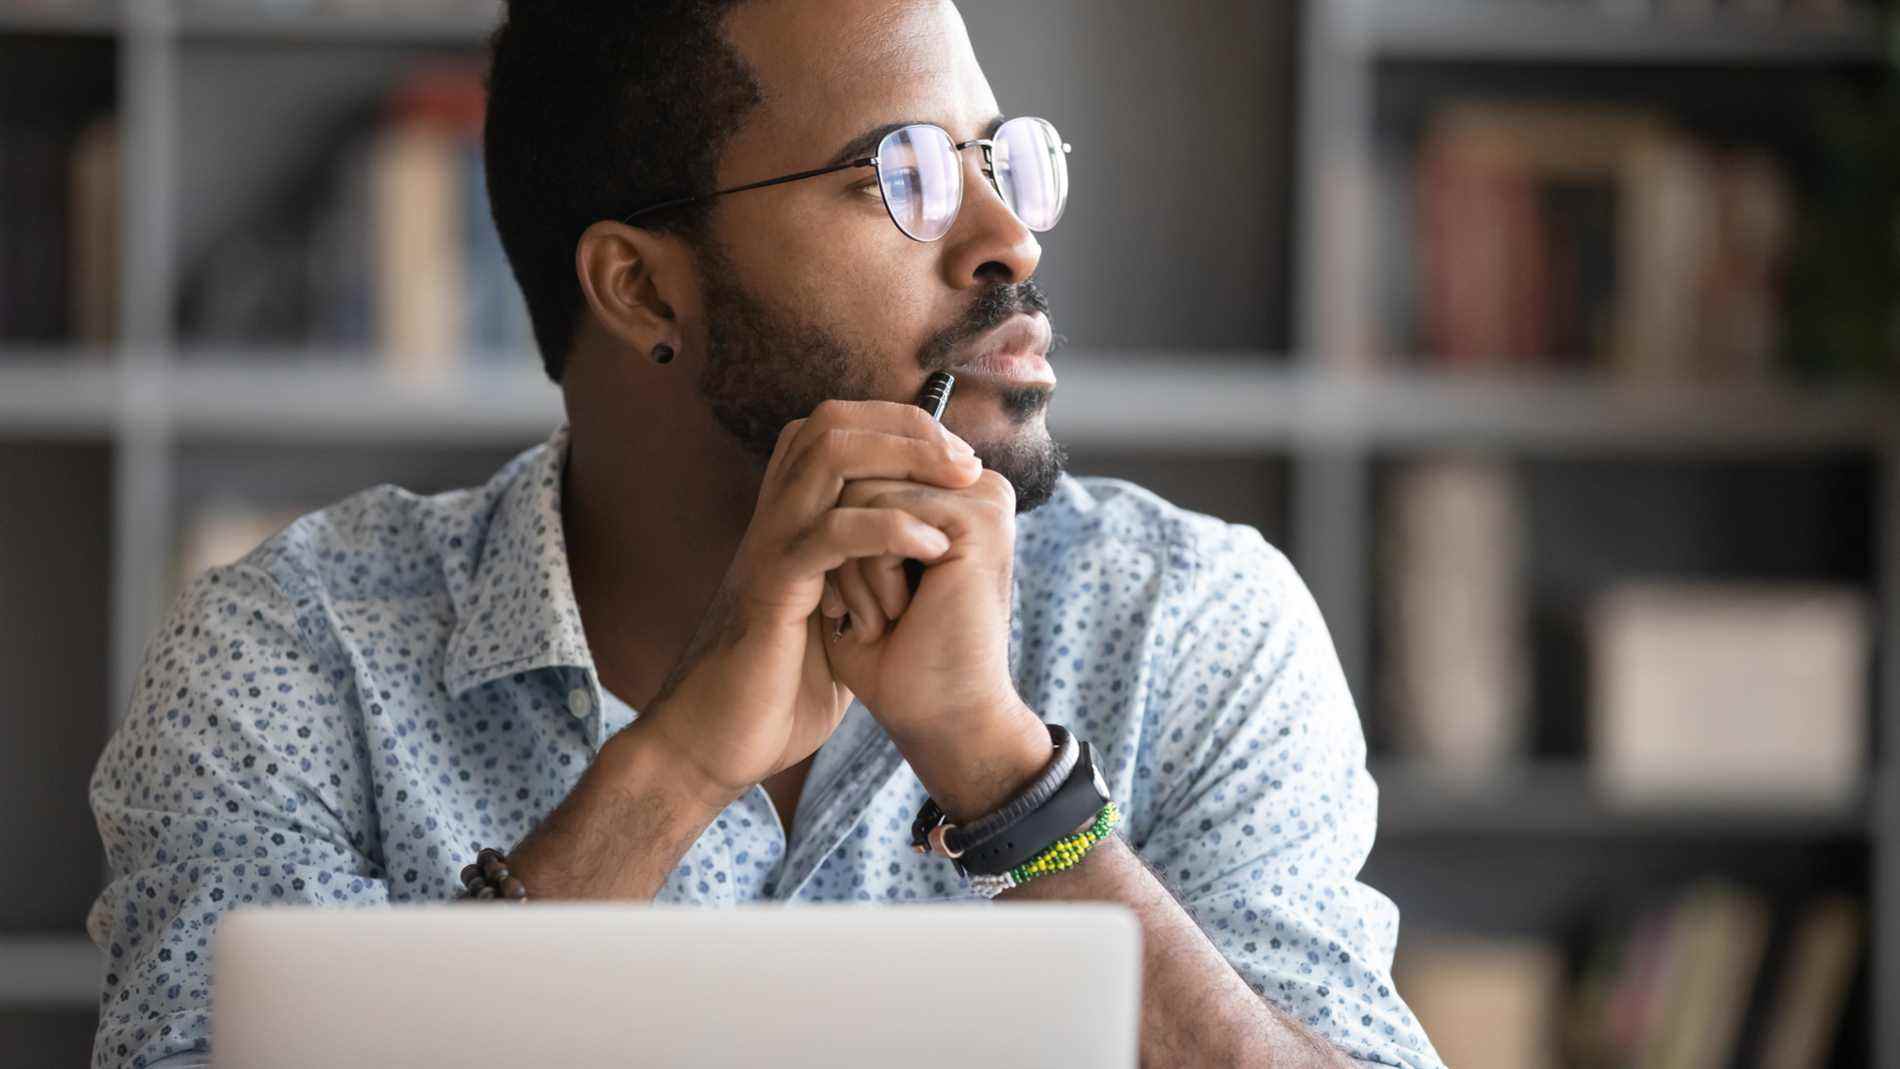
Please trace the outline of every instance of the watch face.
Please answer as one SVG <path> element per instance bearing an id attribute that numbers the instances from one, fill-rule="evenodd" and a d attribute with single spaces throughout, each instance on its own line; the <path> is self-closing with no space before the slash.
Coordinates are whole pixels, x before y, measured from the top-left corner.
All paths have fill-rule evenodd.
<path id="1" fill-rule="evenodd" d="M 1104 780 L 1099 765 L 1092 766 L 1093 779 L 1094 785 L 1098 792 L 1106 799 L 1109 793 Z"/>

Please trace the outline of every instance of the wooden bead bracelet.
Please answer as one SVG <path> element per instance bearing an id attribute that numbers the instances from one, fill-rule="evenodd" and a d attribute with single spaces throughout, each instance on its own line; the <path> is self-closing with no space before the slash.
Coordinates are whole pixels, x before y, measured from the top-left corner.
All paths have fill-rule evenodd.
<path id="1" fill-rule="evenodd" d="M 464 889 L 461 899 L 496 899 L 522 901 L 528 897 L 524 883 L 510 872 L 508 860 L 499 850 L 485 847 L 481 849 L 475 862 L 465 866 L 461 873 L 461 879 Z"/>

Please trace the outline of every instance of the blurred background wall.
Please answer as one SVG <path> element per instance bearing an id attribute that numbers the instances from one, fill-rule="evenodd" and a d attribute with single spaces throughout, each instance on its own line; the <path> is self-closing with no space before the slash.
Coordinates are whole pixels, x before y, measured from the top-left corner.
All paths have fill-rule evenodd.
<path id="1" fill-rule="evenodd" d="M 1365 875 L 1404 911 L 1397 980 L 1452 1065 L 1900 1065 L 1900 975 L 1900 828 L 1886 738 L 1900 711 L 1900 129 L 1891 9 L 1853 0 L 964 0 L 965 19 L 1005 111 L 1049 116 L 1074 145 L 1074 200 L 1042 261 L 1067 368 L 1050 420 L 1079 473 L 1128 477 L 1185 506 L 1253 526 L 1290 553 L 1321 602 L 1359 704 L 1381 793 L 1381 836 Z M 186 575 L 238 556 L 296 514 L 384 480 L 426 492 L 479 482 L 559 418 L 486 214 L 479 168 L 480 71 L 493 0 L 0 0 L 0 733 L 0 852 L 15 864 L 0 910 L 0 1063 L 76 1064 L 90 1049 L 99 958 L 83 936 L 84 912 L 105 874 L 84 791 L 150 632 Z"/>

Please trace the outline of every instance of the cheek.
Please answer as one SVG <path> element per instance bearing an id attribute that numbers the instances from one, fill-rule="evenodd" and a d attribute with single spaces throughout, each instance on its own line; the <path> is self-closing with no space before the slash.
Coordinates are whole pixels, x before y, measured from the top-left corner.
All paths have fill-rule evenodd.
<path id="1" fill-rule="evenodd" d="M 875 242 L 866 242 L 857 255 L 843 254 L 835 242 L 820 260 L 807 261 L 808 269 L 798 272 L 799 308 L 826 324 L 834 334 L 905 368 L 931 334 L 943 325 L 932 320 L 936 307 L 929 290 L 931 264 L 908 248 L 896 254 Z"/>
<path id="2" fill-rule="evenodd" d="M 749 258 L 755 257 L 760 268 L 755 276 L 778 292 L 783 305 L 853 345 L 905 368 L 928 338 L 941 327 L 941 303 L 933 293 L 938 247 L 910 241 L 895 230 L 880 205 L 875 212 L 849 213 L 839 210 L 761 216 L 751 222 Z"/>

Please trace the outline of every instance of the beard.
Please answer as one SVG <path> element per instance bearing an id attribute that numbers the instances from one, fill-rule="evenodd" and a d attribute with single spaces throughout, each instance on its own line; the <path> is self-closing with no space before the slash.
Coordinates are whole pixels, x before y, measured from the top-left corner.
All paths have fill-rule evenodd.
<path id="1" fill-rule="evenodd" d="M 785 423 L 809 416 L 824 400 L 878 400 L 876 372 L 885 358 L 849 342 L 819 324 L 744 288 L 725 250 L 709 239 L 703 244 L 697 267 L 705 299 L 708 351 L 696 386 L 712 415 L 764 472 Z M 1038 386 L 1005 390 L 1001 395 L 1002 408 L 1025 431 L 1001 442 L 970 442 L 985 466 L 1002 474 L 1013 485 L 1018 515 L 1036 509 L 1050 498 L 1067 464 L 1066 450 L 1046 433 L 1027 430 L 1030 420 L 1047 405 L 1051 391 Z M 918 367 L 927 371 L 951 368 L 959 345 L 1020 312 L 1047 311 L 1047 299 L 1032 280 L 1016 284 L 1002 284 L 986 289 L 962 320 L 932 335 L 918 355 Z"/>

